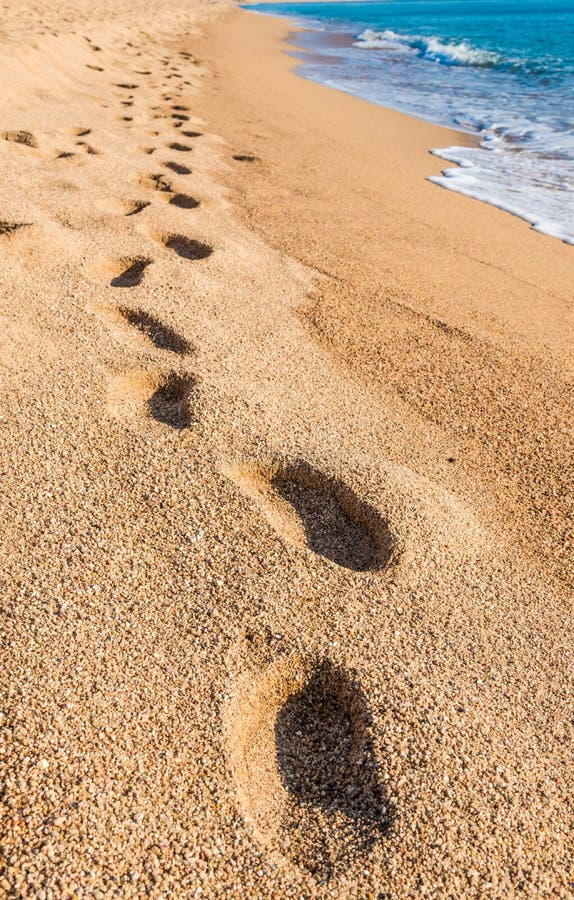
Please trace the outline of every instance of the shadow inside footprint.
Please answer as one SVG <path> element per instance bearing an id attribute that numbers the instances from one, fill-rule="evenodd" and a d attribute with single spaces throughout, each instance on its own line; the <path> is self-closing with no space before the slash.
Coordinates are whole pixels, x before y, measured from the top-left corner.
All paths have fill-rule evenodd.
<path id="1" fill-rule="evenodd" d="M 192 170 L 186 166 L 180 164 L 172 161 L 164 162 L 164 167 L 170 170 L 177 174 L 182 175 L 188 175 L 192 173 Z"/>
<path id="2" fill-rule="evenodd" d="M 17 131 L 7 131 L 2 133 L 1 136 L 5 141 L 15 143 L 34 148 L 38 146 L 35 136 L 30 132 L 22 130 Z"/>
<path id="3" fill-rule="evenodd" d="M 155 391 L 148 401 L 148 409 L 151 416 L 158 421 L 178 430 L 182 430 L 192 425 L 192 416 L 191 401 L 195 382 L 190 378 L 172 372 L 166 379 Z"/>
<path id="4" fill-rule="evenodd" d="M 371 736 L 372 723 L 368 705 L 360 687 L 346 672 L 326 660 L 317 666 L 304 686 L 288 698 L 278 713 L 275 724 L 275 740 L 277 764 L 284 787 L 294 802 L 291 821 L 288 826 L 290 854 L 297 864 L 309 870 L 318 878 L 330 878 L 335 865 L 350 856 L 365 852 L 389 825 L 389 814 Z M 324 814 L 319 818 L 310 815 L 310 807 L 319 810 Z"/>
<path id="5" fill-rule="evenodd" d="M 172 192 L 173 188 L 171 184 L 162 173 L 155 174 L 144 176 L 140 179 L 140 183 L 144 186 L 160 192 L 168 193 Z"/>
<path id="6" fill-rule="evenodd" d="M 150 201 L 141 201 L 134 201 L 126 203 L 126 210 L 124 214 L 127 217 L 139 214 L 141 212 L 150 205 Z"/>
<path id="7" fill-rule="evenodd" d="M 128 258 L 118 261 L 118 268 L 122 268 L 120 272 L 112 278 L 110 283 L 112 287 L 130 288 L 140 284 L 147 266 L 151 264 L 152 260 L 142 257 L 136 257 L 134 258 Z"/>
<path id="8" fill-rule="evenodd" d="M 356 571 L 364 571 L 381 568 L 389 562 L 392 553 L 394 542 L 386 523 L 369 507 L 361 502 L 347 486 L 303 464 L 278 470 L 271 483 L 278 495 L 290 504 L 303 527 L 308 548 L 338 565 Z"/>
<path id="9" fill-rule="evenodd" d="M 189 195 L 178 193 L 171 197 L 169 201 L 170 204 L 183 209 L 192 209 L 197 207 L 200 205 L 200 201 Z"/>
<path id="10" fill-rule="evenodd" d="M 167 350 L 182 355 L 189 353 L 191 349 L 191 345 L 184 337 L 162 322 L 142 309 L 133 309 L 120 306 L 119 311 L 126 321 L 132 326 L 136 328 L 150 340 L 158 349 Z"/>
<path id="11" fill-rule="evenodd" d="M 175 234 L 165 236 L 162 241 L 165 247 L 172 250 L 181 257 L 190 260 L 200 260 L 209 257 L 213 251 L 212 247 L 199 241 Z"/>
<path id="12" fill-rule="evenodd" d="M 30 223 L 13 223 L 4 221 L 0 221 L 0 236 L 13 234 L 17 231 L 22 228 L 28 227 Z"/>
<path id="13" fill-rule="evenodd" d="M 173 142 L 168 145 L 168 148 L 180 152 L 189 152 L 193 150 L 193 147 L 177 142 Z"/>

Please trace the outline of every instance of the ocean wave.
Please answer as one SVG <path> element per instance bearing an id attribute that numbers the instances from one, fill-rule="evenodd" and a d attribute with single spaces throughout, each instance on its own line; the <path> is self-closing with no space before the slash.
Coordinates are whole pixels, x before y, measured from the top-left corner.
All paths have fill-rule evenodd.
<path id="1" fill-rule="evenodd" d="M 366 29 L 357 36 L 354 46 L 361 49 L 398 49 L 405 47 L 415 50 L 420 58 L 450 66 L 494 67 L 501 62 L 500 56 L 493 52 L 474 47 L 466 41 L 457 42 L 446 41 L 434 36 L 427 37 L 418 35 L 401 35 L 389 29 L 382 31 L 377 31 L 370 29 Z"/>

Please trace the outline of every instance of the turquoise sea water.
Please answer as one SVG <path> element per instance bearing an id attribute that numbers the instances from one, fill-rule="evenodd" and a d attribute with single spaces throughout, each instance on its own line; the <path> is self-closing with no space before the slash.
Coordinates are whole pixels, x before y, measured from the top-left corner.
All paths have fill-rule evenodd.
<path id="1" fill-rule="evenodd" d="M 442 186 L 497 205 L 529 221 L 536 229 L 574 244 L 574 0 L 385 0 L 378 2 L 298 3 L 260 4 L 248 8 L 258 12 L 290 16 L 309 30 L 296 41 L 313 54 L 302 54 L 300 74 L 339 89 L 434 122 L 477 134 L 481 145 L 476 148 L 457 147 L 433 148 L 434 153 L 457 165 L 445 169 L 442 177 L 431 179 Z"/>

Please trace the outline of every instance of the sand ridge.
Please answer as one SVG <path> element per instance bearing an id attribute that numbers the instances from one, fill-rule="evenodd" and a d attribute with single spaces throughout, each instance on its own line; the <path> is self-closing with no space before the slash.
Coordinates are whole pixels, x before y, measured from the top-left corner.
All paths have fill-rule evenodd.
<path id="1" fill-rule="evenodd" d="M 357 254 L 342 255 L 329 230 L 300 231 L 309 253 L 285 246 L 279 225 L 306 196 L 295 193 L 279 162 L 282 137 L 297 130 L 297 118 L 276 94 L 276 119 L 228 96 L 245 84 L 243 53 L 224 48 L 236 77 L 230 79 L 218 53 L 248 19 L 215 4 L 147 3 L 141 11 L 105 2 L 87 10 L 78 2 L 55 8 L 39 3 L 10 6 L 0 67 L 3 96 L 0 172 L 5 186 L 0 213 L 2 521 L 2 844 L 0 892 L 13 897 L 197 897 L 568 896 L 572 889 L 571 606 L 559 569 L 513 542 L 512 530 L 496 529 L 484 493 L 469 491 L 449 460 L 460 453 L 443 422 L 420 417 L 403 384 L 421 385 L 416 372 L 380 394 L 386 354 L 374 352 L 362 324 L 372 307 L 351 302 Z M 415 345 L 423 373 L 440 373 L 443 329 L 416 321 L 403 346 Z M 351 366 L 341 353 L 347 303 L 357 318 Z M 330 308 L 334 258 L 344 303 Z M 298 140 L 324 141 L 326 161 L 331 140 L 305 127 Z M 309 182 L 309 223 L 318 208 Z M 515 508 L 500 496 L 501 520 Z"/>

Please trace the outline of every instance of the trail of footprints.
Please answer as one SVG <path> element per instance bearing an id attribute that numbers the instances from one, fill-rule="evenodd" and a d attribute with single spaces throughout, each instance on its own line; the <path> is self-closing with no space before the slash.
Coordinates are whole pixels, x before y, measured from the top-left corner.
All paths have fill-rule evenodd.
<path id="1" fill-rule="evenodd" d="M 243 814 L 261 843 L 281 854 L 323 882 L 371 848 L 389 826 L 392 817 L 378 768 L 368 703 L 355 677 L 325 657 L 271 662 L 255 680 L 249 677 L 228 706 L 226 722 L 230 764 Z M 257 504 L 265 518 L 287 545 L 316 555 L 331 565 L 355 573 L 384 572 L 397 557 L 397 543 L 391 527 L 378 511 L 362 501 L 344 482 L 330 477 L 301 460 L 263 464 L 247 460 L 224 472 L 240 491 Z M 180 433 L 194 425 L 197 377 L 177 366 L 129 370 L 112 378 L 108 388 L 108 409 L 121 421 L 143 426 L 151 420 Z M 132 334 L 153 350 L 183 361 L 193 353 L 192 342 L 139 303 L 122 302 L 100 309 L 100 316 L 123 339 Z M 144 254 L 103 261 L 92 267 L 92 274 L 123 294 L 143 285 L 153 259 Z M 177 232 L 147 231 L 158 247 L 186 261 L 205 260 L 214 252 L 211 245 Z M 174 187 L 164 173 L 156 172 L 142 177 L 139 184 L 178 209 L 194 210 L 201 201 Z M 184 126 L 190 119 L 186 105 L 174 102 L 166 112 L 156 107 L 157 118 L 169 118 L 179 138 L 164 145 L 176 154 L 190 154 L 194 146 L 182 141 L 201 137 L 201 133 Z M 140 85 L 128 79 L 113 83 L 121 93 L 120 106 L 131 111 L 120 118 L 127 125 L 133 122 L 134 93 Z M 137 216 L 154 205 L 149 199 L 118 201 L 117 210 L 126 217 Z M 35 149 L 39 145 L 34 135 L 26 131 L 2 131 L 1 139 Z M 193 174 L 190 167 L 170 158 L 160 165 L 181 178 Z M 71 133 L 86 153 L 97 153 L 83 139 L 92 133 L 89 127 L 76 127 Z M 23 223 L 0 222 L 0 239 L 27 225 Z M 239 153 L 232 156 L 238 162 L 256 162 L 255 156 Z M 148 68 L 133 70 L 142 78 L 153 75 Z M 158 147 L 140 147 L 142 154 L 151 155 Z M 104 73 L 104 66 L 88 65 L 88 69 Z M 177 69 L 164 77 L 182 79 Z M 103 51 L 86 38 L 93 52 Z M 173 94 L 164 94 L 164 102 L 172 101 Z M 58 158 L 74 155 L 63 151 Z"/>

